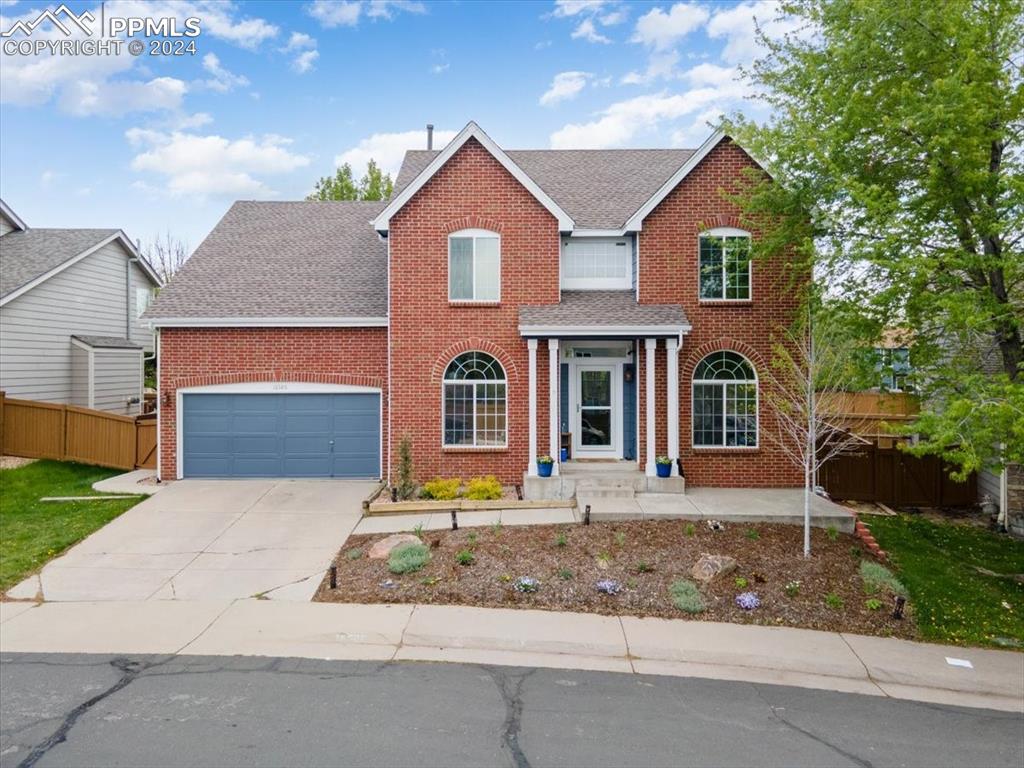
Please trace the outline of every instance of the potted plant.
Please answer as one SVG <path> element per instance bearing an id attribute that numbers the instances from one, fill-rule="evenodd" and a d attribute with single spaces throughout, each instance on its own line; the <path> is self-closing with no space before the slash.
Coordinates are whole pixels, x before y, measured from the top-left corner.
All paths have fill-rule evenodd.
<path id="1" fill-rule="evenodd" d="M 668 478 L 671 474 L 672 460 L 667 456 L 656 456 L 656 464 L 657 476 L 661 478 Z"/>
<path id="2" fill-rule="evenodd" d="M 537 466 L 539 477 L 551 477 L 554 460 L 550 455 L 544 455 L 537 458 Z"/>

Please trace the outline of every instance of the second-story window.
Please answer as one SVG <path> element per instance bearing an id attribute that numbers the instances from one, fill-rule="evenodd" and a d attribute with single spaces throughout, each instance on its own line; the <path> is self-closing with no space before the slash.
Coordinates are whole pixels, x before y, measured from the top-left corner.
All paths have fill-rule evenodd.
<path id="1" fill-rule="evenodd" d="M 450 301 L 459 301 L 496 302 L 500 300 L 500 236 L 496 233 L 484 230 L 463 230 L 449 235 L 449 263 L 448 276 Z"/>
<path id="2" fill-rule="evenodd" d="M 745 231 L 733 228 L 716 228 L 701 234 L 699 241 L 699 295 L 701 300 L 751 300 L 750 234 Z"/>

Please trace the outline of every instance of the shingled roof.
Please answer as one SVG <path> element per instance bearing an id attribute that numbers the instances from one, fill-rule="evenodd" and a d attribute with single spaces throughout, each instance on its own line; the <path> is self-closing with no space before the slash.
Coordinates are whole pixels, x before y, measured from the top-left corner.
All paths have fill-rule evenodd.
<path id="1" fill-rule="evenodd" d="M 22 231 L 12 231 L 0 238 L 0 298 L 10 294 L 118 233 L 117 229 L 56 229 L 33 228 Z"/>
<path id="2" fill-rule="evenodd" d="M 143 316 L 155 320 L 199 318 L 313 318 L 326 319 L 384 318 L 387 314 L 387 247 L 368 223 L 386 203 L 357 201 L 311 201 L 271 202 L 241 201 L 234 204 Z"/>
<path id="3" fill-rule="evenodd" d="M 579 229 L 618 229 L 679 169 L 695 151 L 691 149 L 617 149 L 613 150 L 507 150 L 506 154 L 560 206 L 571 216 Z M 438 151 L 412 150 L 407 152 L 395 183 L 393 197 L 398 195 L 437 155 Z"/>
<path id="4" fill-rule="evenodd" d="M 574 329 L 585 328 L 598 330 L 616 327 L 636 327 L 653 328 L 664 327 L 667 333 L 690 327 L 682 306 L 673 304 L 638 304 L 633 290 L 607 290 L 603 291 L 562 291 L 560 304 L 522 306 L 518 309 L 520 330 L 525 333 L 532 329 Z"/>

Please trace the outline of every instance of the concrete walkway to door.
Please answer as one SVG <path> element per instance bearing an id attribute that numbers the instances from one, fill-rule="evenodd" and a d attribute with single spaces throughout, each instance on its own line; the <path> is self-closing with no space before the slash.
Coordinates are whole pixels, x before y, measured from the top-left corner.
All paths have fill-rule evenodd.
<path id="1" fill-rule="evenodd" d="M 9 597 L 63 601 L 216 600 L 259 596 L 279 600 L 309 601 L 331 561 L 362 515 L 361 502 L 377 485 L 372 482 L 329 480 L 184 480 L 173 483 L 102 528 L 8 592 Z"/>

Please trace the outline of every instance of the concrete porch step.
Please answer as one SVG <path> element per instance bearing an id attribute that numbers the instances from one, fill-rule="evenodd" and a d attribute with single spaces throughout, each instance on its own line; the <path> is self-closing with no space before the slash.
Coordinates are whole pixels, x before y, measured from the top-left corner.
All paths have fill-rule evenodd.
<path id="1" fill-rule="evenodd" d="M 635 488 L 631 485 L 626 486 L 612 485 L 595 485 L 578 483 L 576 489 L 577 498 L 584 497 L 607 498 L 623 498 L 628 499 L 635 498 L 636 494 Z"/>

